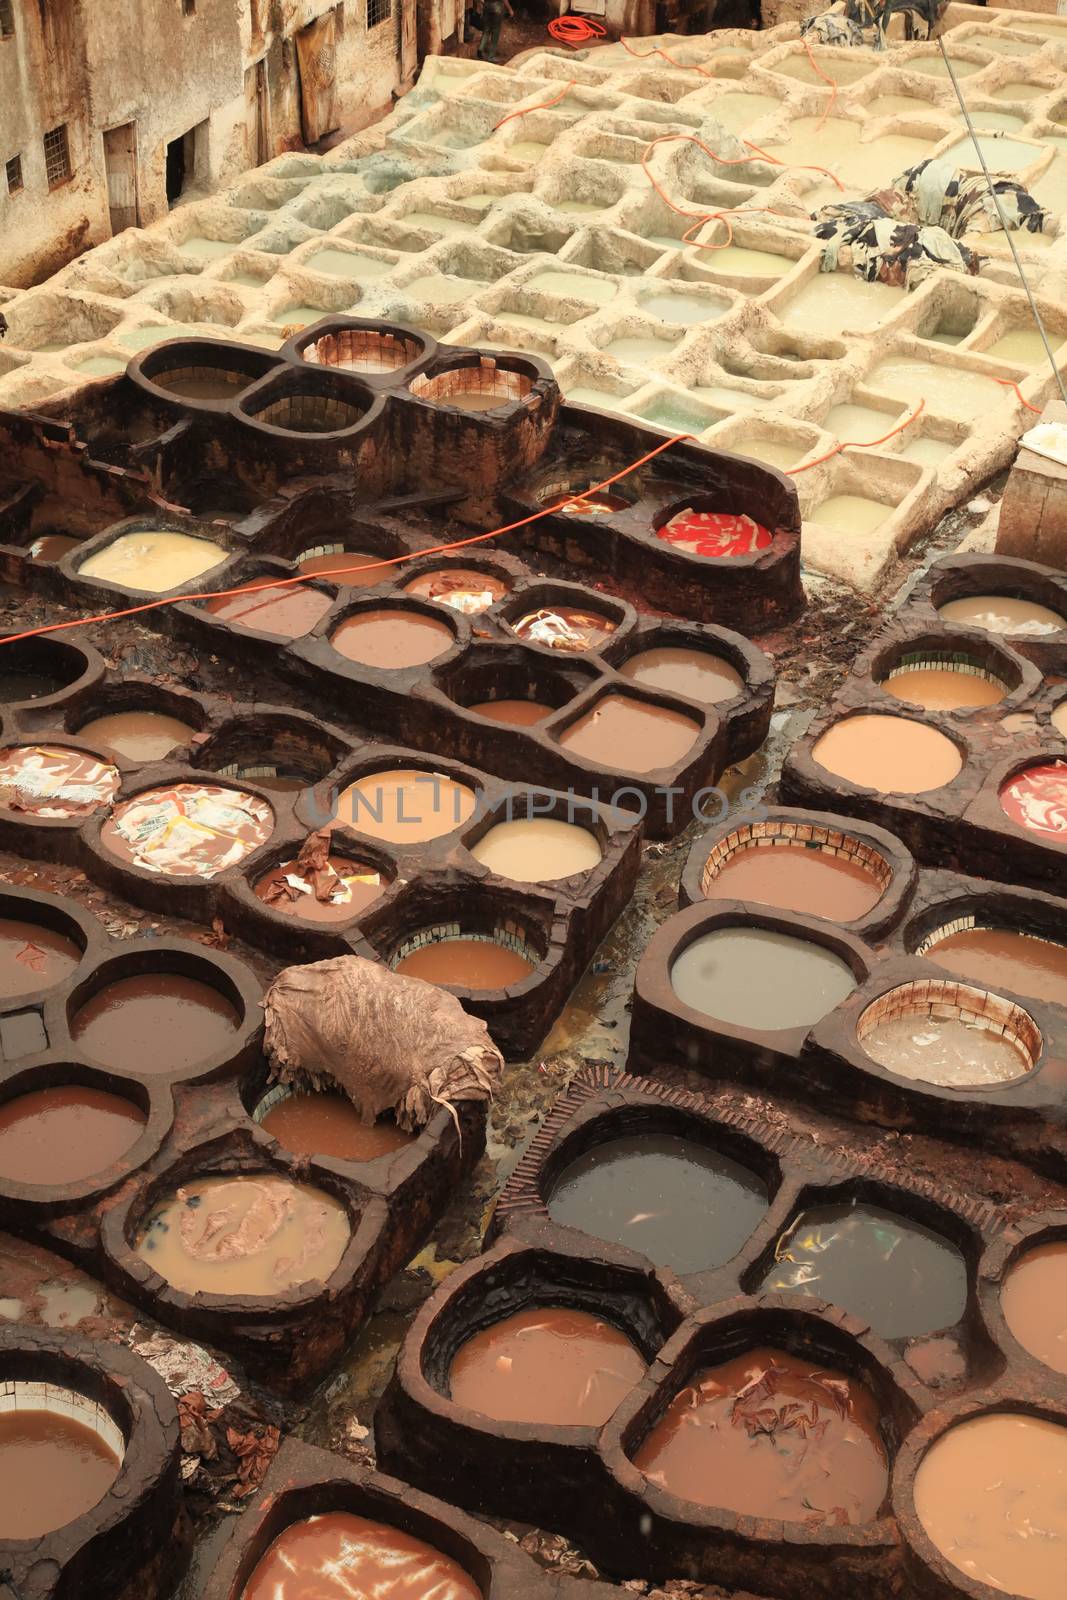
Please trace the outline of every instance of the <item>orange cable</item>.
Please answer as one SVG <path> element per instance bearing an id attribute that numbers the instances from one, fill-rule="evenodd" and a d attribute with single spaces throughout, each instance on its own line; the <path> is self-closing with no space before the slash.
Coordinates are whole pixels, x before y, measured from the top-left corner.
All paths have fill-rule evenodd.
<path id="1" fill-rule="evenodd" d="M 873 448 L 884 443 L 911 425 L 923 411 L 925 406 L 925 398 L 921 398 L 914 411 L 900 423 L 883 436 L 873 441 L 840 441 L 829 451 L 812 461 L 791 469 L 786 469 L 785 475 L 797 475 L 829 460 L 848 448 Z"/>
<path id="2" fill-rule="evenodd" d="M 39 636 L 109 621 L 123 619 L 178 603 L 221 599 L 307 583 L 310 574 L 298 575 L 206 593 L 172 595 L 117 611 L 45 625 L 0 638 L 0 645 L 10 644 Z M 358 570 L 364 572 L 378 568 L 389 568 L 424 557 L 466 547 L 524 527 L 562 509 L 579 496 L 571 494 L 558 502 L 514 522 L 480 534 L 369 563 Z M 696 437 L 690 433 L 682 433 L 671 437 L 605 480 L 582 491 L 582 497 L 591 496 L 609 487 L 674 445 Z M 341 576 L 353 570 L 350 566 L 316 572 L 315 579 Z"/>
<path id="3" fill-rule="evenodd" d="M 558 94 L 547 101 L 532 107 L 513 111 L 500 120 L 493 128 L 493 133 L 514 118 L 525 116 L 536 110 L 547 109 L 558 103 L 564 98 L 570 88 L 576 86 L 577 80 L 569 80 Z"/>
<path id="4" fill-rule="evenodd" d="M 591 39 L 605 36 L 607 31 L 605 27 L 594 19 L 570 15 L 562 15 L 547 23 L 547 30 L 553 38 L 574 48 L 579 48 Z"/>
<path id="5" fill-rule="evenodd" d="M 1039 415 L 1043 414 L 1042 408 L 1033 405 L 1024 398 L 1017 383 L 1013 380 L 998 377 L 994 377 L 993 381 L 1003 386 L 1009 387 L 1013 389 L 1019 401 L 1026 409 Z"/>

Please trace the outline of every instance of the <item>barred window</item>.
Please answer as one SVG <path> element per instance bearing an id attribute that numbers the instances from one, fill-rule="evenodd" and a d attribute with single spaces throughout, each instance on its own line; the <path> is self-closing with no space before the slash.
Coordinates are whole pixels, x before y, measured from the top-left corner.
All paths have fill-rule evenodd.
<path id="1" fill-rule="evenodd" d="M 389 19 L 392 13 L 392 0 L 367 0 L 367 26 L 368 30 Z"/>
<path id="2" fill-rule="evenodd" d="M 6 175 L 8 193 L 14 193 L 23 188 L 23 179 L 21 155 L 17 154 L 6 161 Z"/>
<path id="3" fill-rule="evenodd" d="M 4 38 L 13 36 L 15 29 L 14 23 L 13 0 L 0 0 L 0 37 Z"/>
<path id="4" fill-rule="evenodd" d="M 67 127 L 63 125 L 46 133 L 43 140 L 47 180 L 50 188 L 55 187 L 71 178 L 71 168 Z"/>

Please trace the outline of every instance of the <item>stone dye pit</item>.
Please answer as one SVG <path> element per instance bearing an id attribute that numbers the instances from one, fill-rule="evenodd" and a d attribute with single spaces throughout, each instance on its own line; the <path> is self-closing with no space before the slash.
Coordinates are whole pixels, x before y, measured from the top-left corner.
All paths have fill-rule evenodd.
<path id="1" fill-rule="evenodd" d="M 331 313 L 396 319 L 452 344 L 526 350 L 548 358 L 572 402 L 645 421 L 792 466 L 839 443 L 880 441 L 923 398 L 923 418 L 873 450 L 841 455 L 799 476 L 810 564 L 869 588 L 914 536 L 1006 460 L 1027 416 L 1005 378 L 1037 405 L 1052 391 L 1003 234 L 967 234 L 990 265 L 977 280 L 937 271 L 914 293 L 838 273 L 822 277 L 809 214 L 821 205 L 862 195 L 927 157 L 975 166 L 954 95 L 933 42 L 854 53 L 844 80 L 842 51 L 799 52 L 795 26 L 662 40 L 665 52 L 642 61 L 643 47 L 529 51 L 515 67 L 428 57 L 417 87 L 373 128 L 322 156 L 284 154 L 224 192 L 95 248 L 46 283 L 6 301 L 11 362 L 0 380 L 0 406 L 47 405 L 165 340 L 192 334 L 269 351 Z M 1045 231 L 1014 236 L 1043 301 L 1058 361 L 1067 349 L 1067 321 L 1058 290 L 1066 190 L 1059 109 L 1064 34 L 1050 24 L 1020 81 L 1020 46 L 1035 42 L 1006 10 L 990 16 L 954 6 L 946 24 L 987 161 L 1027 184 L 1051 217 Z M 161 371 L 159 394 L 221 406 L 261 370 L 246 358 L 241 373 L 217 358 Z M 322 361 L 375 375 L 386 364 L 335 341 Z M 465 387 L 453 402 L 470 416 L 495 408 L 495 391 Z M 711 214 L 731 208 L 732 238 Z M 385 358 L 396 369 L 410 358 L 402 346 Z"/>

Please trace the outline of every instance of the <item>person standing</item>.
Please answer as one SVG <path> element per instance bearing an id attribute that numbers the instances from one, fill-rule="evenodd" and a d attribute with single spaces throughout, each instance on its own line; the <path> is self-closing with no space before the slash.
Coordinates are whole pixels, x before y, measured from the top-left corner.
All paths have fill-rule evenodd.
<path id="1" fill-rule="evenodd" d="M 501 28 L 504 16 L 514 17 L 514 12 L 509 0 L 484 0 L 482 7 L 482 32 L 477 52 L 479 59 L 495 62 L 498 48 Z"/>

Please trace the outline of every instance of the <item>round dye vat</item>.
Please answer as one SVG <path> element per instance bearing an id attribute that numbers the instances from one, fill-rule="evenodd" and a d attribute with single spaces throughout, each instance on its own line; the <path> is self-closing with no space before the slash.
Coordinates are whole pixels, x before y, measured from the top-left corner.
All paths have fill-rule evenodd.
<path id="1" fill-rule="evenodd" d="M 519 1312 L 474 1335 L 457 1351 L 448 1377 L 451 1400 L 497 1420 L 548 1425 L 601 1426 L 645 1373 L 646 1361 L 628 1337 L 617 1328 L 584 1311 L 544 1305 Z"/>
<path id="2" fill-rule="evenodd" d="M 473 814 L 476 804 L 476 793 L 467 785 L 427 769 L 399 768 L 371 773 L 359 779 L 342 791 L 338 798 L 336 815 L 330 826 L 345 825 L 373 838 L 401 845 L 414 845 L 440 837 L 452 831 Z"/>
<path id="3" fill-rule="evenodd" d="M 354 1600 L 364 1596 L 379 1600 L 449 1600 L 482 1600 L 482 1589 L 455 1561 L 407 1533 L 347 1512 L 327 1512 L 290 1525 L 270 1546 L 242 1590 L 240 1600 Z"/>
<path id="4" fill-rule="evenodd" d="M 71 1021 L 71 1035 L 86 1055 L 103 1065 L 150 1075 L 187 1068 L 231 1049 L 241 1020 L 234 1006 L 209 984 L 174 973 L 156 972 L 118 979 L 104 986 L 76 1012 Z"/>
<path id="5" fill-rule="evenodd" d="M 143 1132 L 147 1117 L 137 1106 L 119 1096 L 82 1085 L 71 1084 L 28 1092 L 0 1105 L 0 1175 L 9 1182 L 54 1186 L 77 1183 L 104 1171 L 130 1151 Z"/>
<path id="6" fill-rule="evenodd" d="M 1035 1417 L 992 1411 L 954 1426 L 934 1442 L 919 1464 L 914 1484 L 915 1508 L 925 1532 L 944 1558 L 970 1579 L 1027 1600 L 1062 1600 L 1067 1562 L 1067 1427 Z"/>
<path id="7" fill-rule="evenodd" d="M 173 1287 L 189 1294 L 212 1293 L 230 1296 L 275 1296 L 311 1282 L 325 1283 L 335 1271 L 348 1244 L 351 1232 L 347 1213 L 339 1201 L 323 1191 L 274 1173 L 201 1178 L 190 1182 L 154 1206 L 135 1244 L 136 1252 Z"/>
<path id="8" fill-rule="evenodd" d="M 536 963 L 514 949 L 491 938 L 461 937 L 431 938 L 393 962 L 393 970 L 406 977 L 419 978 L 434 984 L 461 986 L 478 990 L 495 990 L 507 988 L 528 978 L 536 969 Z"/>
<path id="9" fill-rule="evenodd" d="M 818 915 L 834 922 L 847 922 L 868 914 L 880 901 L 884 887 L 869 868 L 856 858 L 812 845 L 776 839 L 771 845 L 747 844 L 733 851 L 702 886 L 706 898 L 757 902 L 786 910 Z"/>
<path id="10" fill-rule="evenodd" d="M 552 490 L 541 497 L 544 504 L 557 507 L 563 513 L 575 516 L 592 517 L 610 515 L 631 509 L 631 502 L 624 496 L 600 489 L 576 494 L 573 498 L 561 502 L 558 497 L 562 491 Z"/>
<path id="11" fill-rule="evenodd" d="M 875 1398 L 863 1384 L 845 1374 L 773 1348 L 760 1348 L 698 1374 L 673 1400 L 633 1457 L 635 1465 L 654 1483 L 685 1500 L 744 1515 L 805 1523 L 862 1524 L 877 1516 L 888 1488 L 888 1466 Z"/>
<path id="12" fill-rule="evenodd" d="M 580 653 L 598 649 L 615 633 L 618 624 L 602 614 L 573 607 L 560 606 L 541 608 L 526 614 L 508 625 L 519 638 L 565 653 Z"/>
<path id="13" fill-rule="evenodd" d="M 921 954 L 959 977 L 1067 1007 L 1067 945 L 1004 928 L 970 927 L 950 934 L 923 948 Z"/>
<path id="14" fill-rule="evenodd" d="M 518 882 L 542 883 L 556 881 L 594 868 L 602 860 L 602 850 L 595 836 L 586 828 L 551 818 L 512 819 L 496 824 L 471 848 L 472 857 L 497 875 Z"/>
<path id="15" fill-rule="evenodd" d="M 968 1290 L 966 1265 L 960 1252 L 949 1240 L 916 1222 L 874 1205 L 841 1205 L 812 1208 L 798 1217 L 776 1244 L 775 1261 L 761 1284 L 762 1291 L 799 1293 L 832 1303 L 867 1322 L 882 1338 L 893 1339 L 923 1335 L 954 1326 L 965 1313 Z"/>
<path id="16" fill-rule="evenodd" d="M 996 1032 L 977 1015 L 971 1020 L 958 1015 L 934 1016 L 929 1009 L 910 1009 L 894 1014 L 891 1004 L 888 1013 L 867 1029 L 861 1024 L 860 1044 L 868 1056 L 896 1076 L 942 1086 L 959 1088 L 988 1087 L 1009 1084 L 1027 1075 L 1034 1066 L 1023 1045 L 1007 1033 Z M 928 1007 L 939 1003 L 931 998 Z"/>
<path id="17" fill-rule="evenodd" d="M 310 631 L 333 604 L 333 596 L 321 590 L 301 585 L 291 585 L 286 588 L 276 588 L 228 596 L 209 601 L 205 605 L 206 610 L 235 626 L 288 639 L 302 637 Z"/>
<path id="18" fill-rule="evenodd" d="M 774 537 L 771 531 L 745 514 L 699 512 L 686 508 L 657 530 L 658 537 L 682 551 L 699 556 L 719 559 L 752 555 L 770 547 Z"/>
<path id="19" fill-rule="evenodd" d="M 1025 1252 L 1010 1270 L 1001 1289 L 1001 1307 L 1010 1332 L 1032 1356 L 1057 1372 L 1067 1374 L 1067 1241 L 1057 1241 L 1035 1247 Z"/>
<path id="20" fill-rule="evenodd" d="M 230 553 L 216 542 L 172 531 L 146 529 L 123 534 L 79 565 L 79 576 L 94 578 L 151 594 L 161 594 L 182 587 L 224 562 Z"/>
<path id="21" fill-rule="evenodd" d="M 73 940 L 40 924 L 16 919 L 0 918 L 0 1000 L 15 999 L 53 986 L 70 974 L 81 959 L 82 951 Z"/>
<path id="22" fill-rule="evenodd" d="M 377 900 L 386 886 L 381 873 L 372 867 L 332 854 L 325 858 L 321 866 L 310 869 L 296 859 L 283 862 L 259 879 L 254 886 L 256 896 L 275 911 L 303 920 L 317 922 L 343 922 L 351 919 Z"/>
<path id="23" fill-rule="evenodd" d="M 440 603 L 466 615 L 480 615 L 508 593 L 508 585 L 500 579 L 475 569 L 445 568 L 421 574 L 404 585 L 404 592 L 420 598 Z"/>
<path id="24" fill-rule="evenodd" d="M 533 726 L 552 713 L 555 708 L 550 705 L 531 700 L 501 699 L 473 703 L 465 709 L 494 721 L 515 726 Z"/>
<path id="25" fill-rule="evenodd" d="M 364 1123 L 352 1102 L 343 1093 L 290 1093 L 276 1102 L 260 1119 L 260 1125 L 286 1149 L 296 1155 L 325 1156 L 348 1161 L 363 1162 L 404 1149 L 413 1143 L 418 1135 L 403 1131 L 388 1117 L 369 1124 Z"/>
<path id="26" fill-rule="evenodd" d="M 143 870 L 167 876 L 212 878 L 241 861 L 270 838 L 275 818 L 269 803 L 257 796 L 223 786 L 182 783 L 148 790 L 117 806 L 103 827 L 102 840 L 111 852 Z"/>
<path id="27" fill-rule="evenodd" d="M 84 725 L 79 731 L 82 736 L 104 744 L 115 753 L 131 761 L 144 762 L 160 760 L 172 750 L 188 743 L 195 735 L 196 729 L 175 717 L 149 711 L 129 711 L 104 715 Z"/>
<path id="28" fill-rule="evenodd" d="M 1007 691 L 1003 684 L 972 664 L 962 663 L 954 666 L 943 663 L 943 659 L 923 664 L 903 665 L 880 684 L 881 688 L 898 699 L 932 710 L 951 710 L 993 705 L 1003 700 Z"/>
<path id="29" fill-rule="evenodd" d="M 938 789 L 958 776 L 963 766 L 962 756 L 951 740 L 935 728 L 901 717 L 862 713 L 839 721 L 818 739 L 812 750 L 813 759 L 829 772 L 849 782 L 884 793 L 916 794 Z"/>
<path id="30" fill-rule="evenodd" d="M 336 581 L 350 587 L 371 587 L 390 578 L 394 569 L 382 564 L 390 558 L 363 552 L 344 550 L 311 552 L 298 559 L 297 570 L 304 575 L 327 573 L 334 577 Z"/>
<path id="31" fill-rule="evenodd" d="M 546 1201 L 552 1221 L 641 1252 L 657 1264 L 681 1273 L 691 1273 L 722 1265 L 735 1255 L 765 1215 L 769 1198 L 764 1183 L 741 1164 L 711 1148 L 682 1136 L 651 1133 L 609 1139 L 592 1146 L 563 1169 Z"/>
<path id="32" fill-rule="evenodd" d="M 981 594 L 947 602 L 938 608 L 938 615 L 947 621 L 981 628 L 988 632 L 1003 635 L 1045 636 L 1067 627 L 1067 618 L 1049 608 L 1031 601 L 1001 595 Z"/>
<path id="33" fill-rule="evenodd" d="M 402 670 L 424 665 L 449 651 L 456 642 L 453 633 L 445 624 L 422 614 L 397 607 L 363 612 L 344 621 L 334 633 L 330 642 L 338 653 L 357 664 L 383 670 Z"/>
<path id="34" fill-rule="evenodd" d="M 717 704 L 733 698 L 744 690 L 744 681 L 738 672 L 724 659 L 706 651 L 676 647 L 655 647 L 631 656 L 617 668 L 621 676 L 648 687 L 682 695 L 705 704 Z"/>
<path id="35" fill-rule="evenodd" d="M 700 725 L 689 716 L 618 693 L 609 692 L 601 697 L 593 708 L 560 732 L 558 741 L 571 755 L 616 771 L 643 773 L 677 767 L 692 750 L 701 732 Z"/>
<path id="36" fill-rule="evenodd" d="M 34 1393 L 39 1387 L 43 1401 L 47 1392 L 48 1408 L 33 1409 L 29 1404 L 0 1412 L 0 1539 L 19 1540 L 36 1538 L 68 1524 L 98 1504 L 117 1478 L 121 1465 L 120 1456 L 92 1425 L 50 1407 L 64 1401 L 87 1418 L 97 1410 L 93 1403 L 67 1390 L 45 1384 L 15 1385 Z"/>
<path id="37" fill-rule="evenodd" d="M 48 563 L 56 563 L 72 550 L 76 549 L 83 540 L 66 535 L 58 534 L 48 534 L 38 538 L 29 547 L 29 555 L 37 560 Z"/>
<path id="38" fill-rule="evenodd" d="M 1026 830 L 1061 843 L 1067 843 L 1067 762 L 1055 761 L 1029 767 L 1004 784 L 999 793 L 1001 808 L 1009 819 Z"/>
<path id="39" fill-rule="evenodd" d="M 50 746 L 23 746 L 0 749 L 0 807 L 18 813 L 41 818 L 63 819 L 86 816 L 109 803 L 120 786 L 120 773 L 111 764 L 73 749 Z"/>
<path id="40" fill-rule="evenodd" d="M 686 1005 L 719 1022 L 762 1031 L 810 1027 L 854 991 L 858 983 L 850 967 L 834 952 L 810 941 L 768 929 L 756 927 L 726 927 L 701 935 L 679 955 L 669 975 L 675 995 Z"/>

